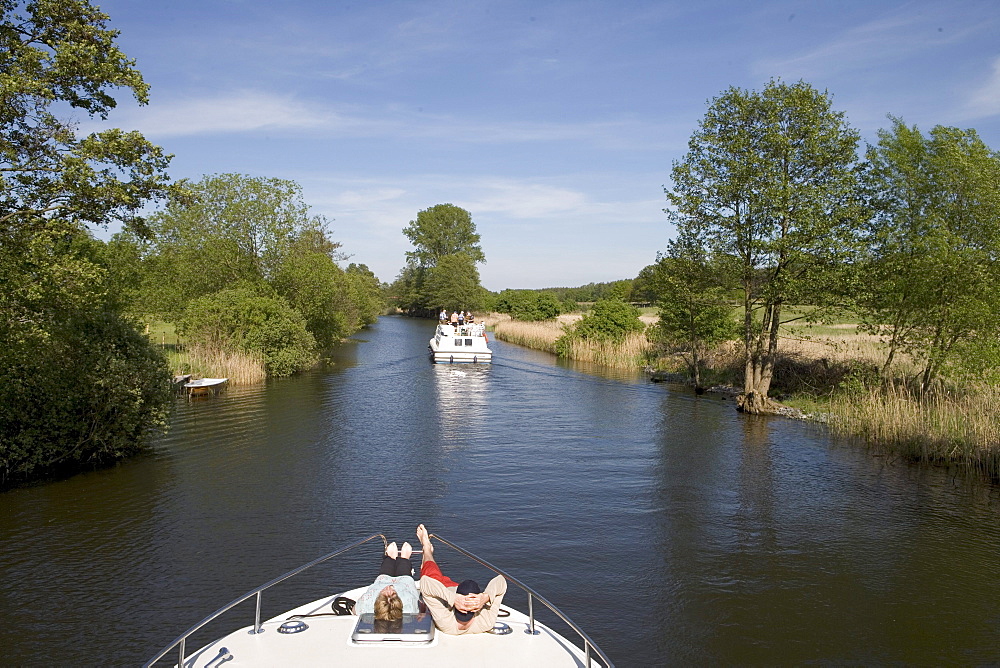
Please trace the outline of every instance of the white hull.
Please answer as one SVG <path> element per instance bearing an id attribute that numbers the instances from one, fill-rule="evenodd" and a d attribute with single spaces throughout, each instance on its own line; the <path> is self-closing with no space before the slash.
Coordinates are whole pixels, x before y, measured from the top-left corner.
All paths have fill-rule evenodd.
<path id="1" fill-rule="evenodd" d="M 457 327 L 445 324 L 439 324 L 436 329 L 434 337 L 430 339 L 429 344 L 430 353 L 434 362 L 442 364 L 453 363 L 490 363 L 492 359 L 492 352 L 488 346 L 488 340 L 484 328 L 480 325 L 475 326 Z"/>
<path id="2" fill-rule="evenodd" d="M 492 359 L 492 354 L 490 350 L 483 353 L 471 353 L 463 352 L 459 353 L 452 351 L 432 351 L 433 361 L 438 364 L 459 363 L 490 363 Z"/>

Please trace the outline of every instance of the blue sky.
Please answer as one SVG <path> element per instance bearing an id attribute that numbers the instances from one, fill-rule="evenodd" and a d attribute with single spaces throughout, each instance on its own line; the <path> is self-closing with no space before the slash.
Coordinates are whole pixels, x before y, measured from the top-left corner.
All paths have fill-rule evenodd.
<path id="1" fill-rule="evenodd" d="M 223 0 L 97 1 L 121 35 L 119 41 L 151 86 L 151 104 L 141 108 L 125 99 L 109 119 L 116 126 L 140 130 L 175 156 L 170 173 L 175 178 L 234 172 L 296 180 L 314 212 L 325 215 L 351 261 L 366 263 L 382 280 L 391 281 L 404 264 L 409 243 L 401 231 L 419 210 L 447 201 L 471 211 L 488 261 L 480 269 L 484 286 L 492 290 L 576 285 L 634 277 L 674 233 L 662 211 L 672 162 L 680 158 L 709 101 L 731 85 L 759 90 L 772 78 L 803 80 L 833 95 L 833 103 L 869 141 L 891 113 L 926 130 L 938 124 L 975 128 L 991 148 L 1000 149 L 1000 6 L 997 2 L 763 1 L 480 2 L 476 1 L 376 2 Z"/>

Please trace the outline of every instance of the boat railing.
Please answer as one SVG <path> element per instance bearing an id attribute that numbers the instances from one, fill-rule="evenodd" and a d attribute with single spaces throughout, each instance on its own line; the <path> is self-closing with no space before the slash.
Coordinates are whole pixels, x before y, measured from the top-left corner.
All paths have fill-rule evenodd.
<path id="1" fill-rule="evenodd" d="M 330 559 L 345 553 L 377 538 L 381 538 L 384 546 L 387 547 L 387 538 L 382 534 L 375 534 L 364 539 L 349 544 L 280 576 L 261 586 L 228 603 L 190 628 L 173 641 L 145 664 L 143 668 L 149 668 L 177 647 L 178 654 L 178 667 L 183 668 L 186 657 L 186 642 L 187 638 L 234 607 L 256 596 L 256 609 L 254 626 L 250 633 L 261 633 L 261 607 L 262 593 L 269 588 L 287 580 L 296 575 Z"/>
<path id="2" fill-rule="evenodd" d="M 256 596 L 255 617 L 254 624 L 250 633 L 262 633 L 261 612 L 262 593 L 268 589 L 289 579 L 315 566 L 381 537 L 383 548 L 388 546 L 386 537 L 382 534 L 375 534 L 366 538 L 349 544 L 314 560 L 272 580 L 228 603 L 190 628 L 164 648 L 144 665 L 144 668 L 150 668 L 176 648 L 178 657 L 177 666 L 183 668 L 186 658 L 186 642 L 189 637 L 236 606 Z M 527 594 L 529 623 L 525 633 L 538 636 L 540 632 L 535 629 L 534 604 L 536 600 L 547 608 L 578 634 L 583 642 L 586 666 L 592 666 L 592 653 L 597 655 L 604 664 L 605 668 L 613 668 L 613 664 L 606 655 L 580 627 L 555 606 L 531 588 L 490 563 L 436 534 L 430 536 L 492 571 L 504 577 L 509 583 L 513 583 Z M 420 554 L 420 550 L 413 553 Z"/>
<path id="3" fill-rule="evenodd" d="M 527 585 L 495 566 L 437 534 L 430 534 L 431 537 L 448 546 L 490 570 L 504 577 L 509 583 L 513 583 L 526 593 L 528 598 L 528 608 L 529 626 L 524 632 L 533 635 L 541 633 L 535 629 L 534 608 L 534 601 L 536 600 L 550 610 L 579 635 L 584 645 L 585 661 L 585 666 L 591 666 L 592 662 L 591 652 L 598 656 L 606 668 L 613 668 L 613 664 L 607 656 L 586 633 L 563 612 Z"/>

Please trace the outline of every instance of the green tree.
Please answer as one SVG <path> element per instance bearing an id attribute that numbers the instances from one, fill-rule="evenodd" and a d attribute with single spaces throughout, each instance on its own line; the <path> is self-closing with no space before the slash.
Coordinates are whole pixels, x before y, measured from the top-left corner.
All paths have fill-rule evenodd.
<path id="1" fill-rule="evenodd" d="M 172 320 L 184 319 L 194 300 L 241 285 L 263 295 L 275 293 L 302 316 L 318 347 L 325 349 L 373 321 L 382 310 L 378 282 L 371 272 L 346 272 L 336 263 L 344 259 L 339 244 L 329 238 L 326 219 L 311 214 L 297 182 L 235 174 L 210 175 L 190 186 L 191 198 L 171 201 L 165 210 L 151 217 L 151 226 L 156 234 L 150 244 L 129 237 L 121 240 L 124 257 L 140 256 L 141 284 L 136 309 Z M 232 345 L 232 337 L 214 341 Z M 209 345 L 207 341 L 194 340 L 194 344 Z M 128 251 L 129 243 L 138 247 Z"/>
<path id="2" fill-rule="evenodd" d="M 165 171 L 170 159 L 138 133 L 112 129 L 77 137 L 74 122 L 56 114 L 67 107 L 104 120 L 117 104 L 112 89 L 128 89 L 140 104 L 148 102 L 148 88 L 133 64 L 114 44 L 119 33 L 106 27 L 108 16 L 84 0 L 52 0 L 24 3 L 6 0 L 0 6 L 0 192 L 0 234 L 10 235 L 13 230 L 45 228 L 50 221 L 66 221 L 79 228 L 87 224 L 104 225 L 114 219 L 136 228 L 144 226 L 140 213 L 146 200 L 165 196 L 171 191 Z"/>
<path id="3" fill-rule="evenodd" d="M 389 305 L 405 313 L 414 314 L 424 311 L 431 316 L 431 310 L 441 307 L 426 306 L 423 295 L 427 269 L 419 266 L 411 261 L 406 264 L 386 291 Z"/>
<path id="4" fill-rule="evenodd" d="M 945 368 L 975 368 L 977 373 L 1000 364 L 992 352 L 1000 319 L 1000 268 L 997 262 L 1000 238 L 1000 154 L 989 149 L 973 130 L 937 126 L 926 136 L 894 117 L 891 129 L 880 131 L 878 144 L 868 147 L 866 182 L 874 201 L 875 215 L 871 218 L 865 261 L 859 265 L 866 280 L 860 281 L 859 309 L 869 332 L 888 333 L 889 350 L 882 372 L 887 375 L 897 353 L 904 352 L 923 363 L 921 386 L 925 389 Z"/>
<path id="5" fill-rule="evenodd" d="M 563 310 L 563 305 L 554 294 L 548 291 L 533 291 L 534 297 L 529 307 L 518 312 L 517 318 L 524 320 L 542 321 L 547 320 L 552 320 L 559 316 Z"/>
<path id="6" fill-rule="evenodd" d="M 638 309 L 617 298 L 599 300 L 587 315 L 578 322 L 574 330 L 575 334 L 584 339 L 621 341 L 628 333 L 643 331 L 645 325 L 640 321 Z"/>
<path id="7" fill-rule="evenodd" d="M 632 299 L 637 302 L 647 302 L 651 303 L 656 301 L 658 297 L 657 291 L 655 283 L 659 268 L 659 264 L 652 264 L 644 267 L 633 281 L 632 294 Z"/>
<path id="8" fill-rule="evenodd" d="M 382 285 L 374 273 L 364 264 L 351 263 L 347 268 L 346 274 L 350 284 L 352 302 L 356 308 L 356 329 L 373 323 L 386 311 L 386 303 L 384 298 Z"/>
<path id="9" fill-rule="evenodd" d="M 113 298 L 103 255 L 89 236 L 88 227 L 117 221 L 140 233 L 146 229 L 141 213 L 148 201 L 184 191 L 171 185 L 165 171 L 170 158 L 138 133 L 112 129 L 79 137 L 73 115 L 104 119 L 116 107 L 116 91 L 129 91 L 141 105 L 147 102 L 147 84 L 115 42 L 119 32 L 107 28 L 108 16 L 85 0 L 50 0 L 24 3 L 8 0 L 0 1 L 0 285 L 0 403 L 0 478 L 26 479 L 58 466 L 105 462 L 142 448 L 166 407 L 166 373 L 161 361 L 121 314 L 121 303 Z M 95 373 L 116 374 L 96 384 Z"/>
<path id="10" fill-rule="evenodd" d="M 485 302 L 485 292 L 480 283 L 478 271 L 473 260 L 464 253 L 442 256 L 436 265 L 428 269 L 423 291 L 423 300 L 425 304 L 437 308 L 441 307 L 451 310 L 480 310 Z"/>
<path id="11" fill-rule="evenodd" d="M 560 300 L 564 302 L 572 302 L 566 310 L 572 310 L 578 302 L 591 303 L 606 299 L 618 298 L 628 301 L 632 299 L 632 279 L 623 279 L 616 281 L 601 283 L 589 283 L 583 286 L 567 288 L 563 287 L 546 288 L 545 290 L 554 294 Z"/>
<path id="12" fill-rule="evenodd" d="M 689 143 L 689 152 L 672 167 L 673 188 L 665 191 L 672 209 L 665 210 L 681 234 L 690 236 L 723 265 L 724 272 L 742 293 L 745 381 L 739 407 L 753 413 L 767 410 L 783 308 L 787 304 L 824 302 L 831 293 L 832 269 L 850 259 L 861 214 L 857 194 L 856 149 L 859 134 L 847 126 L 843 113 L 832 110 L 829 97 L 803 82 L 790 85 L 772 80 L 761 93 L 731 88 L 713 101 Z"/>
<path id="13" fill-rule="evenodd" d="M 701 373 L 705 358 L 711 348 L 738 335 L 732 307 L 728 300 L 724 284 L 716 269 L 708 260 L 702 247 L 682 237 L 671 242 L 667 255 L 660 257 L 649 279 L 650 289 L 658 296 L 659 320 L 654 336 L 678 350 L 683 354 L 696 389 L 701 387 Z"/>
<path id="14" fill-rule="evenodd" d="M 495 296 L 492 309 L 500 313 L 508 313 L 514 320 L 529 321 L 541 321 L 555 319 L 562 311 L 563 305 L 552 292 L 548 291 L 507 289 Z"/>
<path id="15" fill-rule="evenodd" d="M 630 279 L 622 279 L 609 284 L 609 290 L 601 295 L 601 299 L 618 299 L 627 302 L 632 301 L 632 295 L 633 281 Z"/>
<path id="16" fill-rule="evenodd" d="M 61 235 L 58 240 L 36 233 L 26 249 L 0 244 L 0 284 L 4 284 L 0 328 L 0 487 L 49 474 L 102 465 L 145 449 L 153 429 L 163 424 L 169 403 L 169 374 L 162 355 L 121 311 L 103 256 L 103 245 L 82 233 Z"/>
<path id="17" fill-rule="evenodd" d="M 412 314 L 432 315 L 438 308 L 479 309 L 487 300 L 487 292 L 480 286 L 477 264 L 486 260 L 479 243 L 480 237 L 468 211 L 451 204 L 440 204 L 419 212 L 403 231 L 416 249 L 407 252 L 407 267 L 397 281 L 398 285 L 393 289 L 398 307 Z"/>
<path id="18" fill-rule="evenodd" d="M 474 263 L 485 262 L 485 256 L 479 244 L 480 238 L 469 212 L 452 204 L 440 204 L 418 212 L 417 216 L 403 231 L 416 249 L 406 253 L 407 260 L 424 267 L 435 267 L 444 257 L 459 254 L 465 255 Z"/>
<path id="19" fill-rule="evenodd" d="M 319 253 L 303 253 L 289 256 L 275 274 L 273 281 L 274 288 L 304 319 L 307 329 L 313 336 L 319 349 L 327 349 L 359 328 L 351 300 L 349 281 L 343 270 L 327 255 Z"/>
<path id="20" fill-rule="evenodd" d="M 340 259 L 337 250 L 340 245 L 327 239 L 325 218 L 311 215 L 298 183 L 275 178 L 253 177 L 240 174 L 218 174 L 204 177 L 200 182 L 190 185 L 191 197 L 171 199 L 166 208 L 149 219 L 156 236 L 146 255 L 151 260 L 147 278 L 155 287 L 146 293 L 160 295 L 150 307 L 175 318 L 188 302 L 200 296 L 213 293 L 239 282 L 270 282 L 277 276 L 290 256 L 314 253 Z"/>
<path id="21" fill-rule="evenodd" d="M 328 255 L 316 252 L 291 254 L 272 282 L 278 294 L 284 297 L 288 303 L 303 315 L 308 331 L 313 334 L 320 349 L 326 349 L 358 330 L 375 322 L 385 309 L 378 278 L 364 265 L 352 264 L 344 271 Z"/>

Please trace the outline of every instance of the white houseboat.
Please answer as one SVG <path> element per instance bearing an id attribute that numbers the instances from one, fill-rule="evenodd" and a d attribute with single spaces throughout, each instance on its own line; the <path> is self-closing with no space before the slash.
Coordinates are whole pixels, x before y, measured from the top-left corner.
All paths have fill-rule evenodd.
<path id="1" fill-rule="evenodd" d="M 435 363 L 490 363 L 492 358 L 492 352 L 488 346 L 488 341 L 484 324 L 478 323 L 459 326 L 443 323 L 437 325 L 434 337 L 430 339 L 429 346 L 431 357 Z"/>

